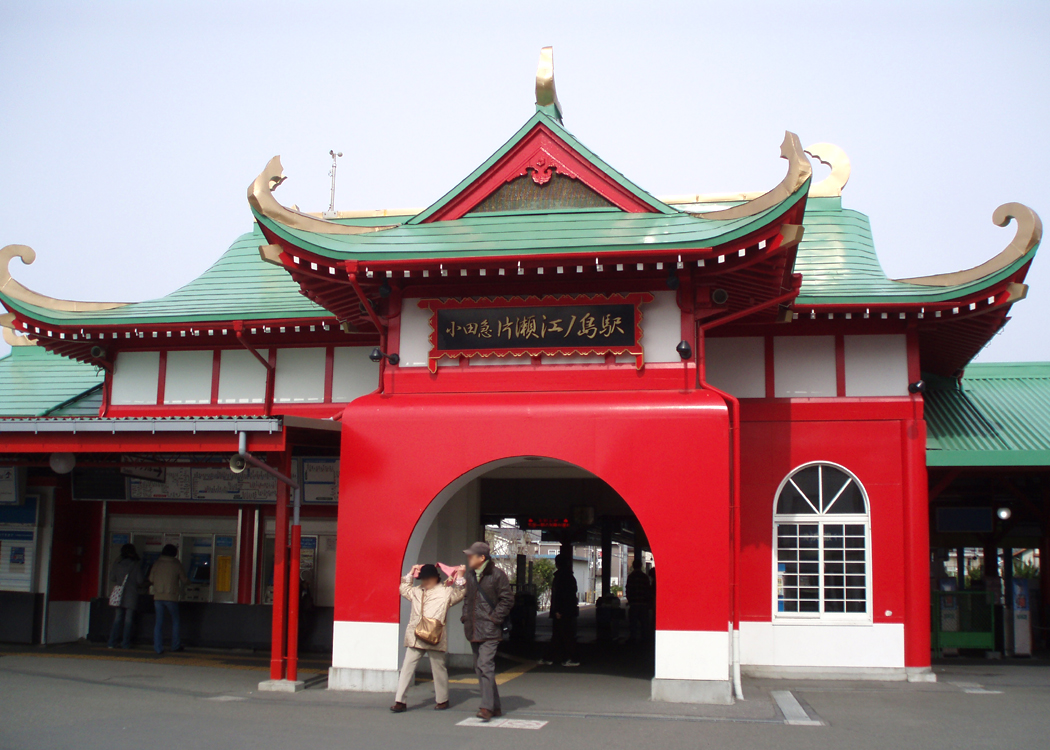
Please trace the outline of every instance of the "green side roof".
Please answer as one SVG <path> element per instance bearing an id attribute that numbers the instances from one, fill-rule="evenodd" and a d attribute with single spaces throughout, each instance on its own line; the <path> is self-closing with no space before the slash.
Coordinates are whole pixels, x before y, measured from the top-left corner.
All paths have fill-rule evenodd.
<path id="1" fill-rule="evenodd" d="M 163 297 L 107 310 L 88 312 L 57 311 L 28 304 L 0 295 L 6 305 L 35 319 L 56 324 L 92 325 L 147 324 L 202 321 L 263 320 L 307 318 L 330 318 L 331 314 L 302 295 L 297 284 L 284 269 L 262 261 L 257 248 L 266 242 L 257 225 L 252 231 L 243 235 L 204 273 L 183 287 Z"/>
<path id="2" fill-rule="evenodd" d="M 456 196 L 472 184 L 539 124 L 543 124 L 595 167 L 656 211 L 666 214 L 673 214 L 678 212 L 629 180 L 621 173 L 614 169 L 575 138 L 561 123 L 542 108 L 538 108 L 536 112 L 505 144 L 469 175 L 436 202 L 419 214 L 406 222 L 410 224 L 418 224 L 424 222 Z"/>
<path id="3" fill-rule="evenodd" d="M 1050 362 L 1044 363 L 982 363 L 969 365 L 961 381 L 934 380 L 924 398 L 928 432 L 927 447 L 927 465 L 951 467 L 982 466 L 1050 466 Z"/>
<path id="4" fill-rule="evenodd" d="M 841 198 L 815 198 L 808 201 L 804 222 L 805 230 L 795 264 L 795 271 L 803 274 L 803 283 L 796 304 L 801 306 L 847 304 L 932 303 L 949 301 L 986 288 L 1012 275 L 1032 259 L 1035 249 L 997 273 L 971 283 L 945 287 L 917 285 L 888 279 L 876 255 L 869 218 L 856 210 L 842 209 Z"/>
<path id="5" fill-rule="evenodd" d="M 12 348 L 10 354 L 0 360 L 0 417 L 26 417 L 52 415 L 60 416 L 97 416 L 100 402 L 103 373 L 93 366 L 51 353 L 39 346 L 19 346 Z"/>

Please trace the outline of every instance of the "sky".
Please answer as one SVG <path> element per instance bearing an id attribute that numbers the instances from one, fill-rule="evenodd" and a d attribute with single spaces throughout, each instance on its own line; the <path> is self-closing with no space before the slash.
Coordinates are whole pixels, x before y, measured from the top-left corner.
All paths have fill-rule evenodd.
<path id="1" fill-rule="evenodd" d="M 0 2 L 0 245 L 27 244 L 38 252 L 33 266 L 12 262 L 13 275 L 33 290 L 59 298 L 131 302 L 161 296 L 199 276 L 252 223 L 245 190 L 272 155 L 281 154 L 287 180 L 275 194 L 282 203 L 317 212 L 329 205 L 329 149 L 342 150 L 336 204 L 339 210 L 420 207 L 431 204 L 496 150 L 534 112 L 534 78 L 540 47 L 554 45 L 557 88 L 567 128 L 594 152 L 654 195 L 767 190 L 779 183 L 786 169 L 778 151 L 785 129 L 797 133 L 804 145 L 830 141 L 848 152 L 854 169 L 842 202 L 870 216 L 880 261 L 891 278 L 969 269 L 999 253 L 1013 237 L 1014 227 L 994 227 L 990 215 L 1001 202 L 1021 201 L 1050 221 L 1050 149 L 1046 142 L 1050 94 L 1050 2 L 987 2 L 653 2 L 342 2 Z M 1029 274 L 1030 297 L 1013 308 L 1013 319 L 980 355 L 979 361 L 1050 360 L 1050 257 L 1037 257 Z"/>

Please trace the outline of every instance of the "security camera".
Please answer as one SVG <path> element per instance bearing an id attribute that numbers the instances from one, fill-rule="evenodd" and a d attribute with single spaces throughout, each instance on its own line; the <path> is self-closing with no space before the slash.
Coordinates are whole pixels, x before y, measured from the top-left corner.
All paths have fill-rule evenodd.
<path id="1" fill-rule="evenodd" d="M 243 456 L 239 454 L 233 454 L 229 460 L 229 467 L 232 472 L 238 474 L 244 472 L 247 466 L 247 462 Z"/>
<path id="2" fill-rule="evenodd" d="M 908 389 L 909 393 L 914 394 L 920 394 L 924 393 L 926 389 L 926 385 L 923 380 L 919 380 L 909 384 Z"/>
<path id="3" fill-rule="evenodd" d="M 95 359 L 103 359 L 106 355 L 106 351 L 101 347 L 96 345 L 91 348 L 90 353 L 91 357 Z"/>
<path id="4" fill-rule="evenodd" d="M 684 362 L 692 357 L 692 349 L 688 341 L 682 340 L 676 347 L 676 351 Z"/>
<path id="5" fill-rule="evenodd" d="M 719 305 L 724 305 L 728 302 L 729 294 L 725 289 L 717 288 L 711 292 L 711 299 L 714 304 Z"/>
<path id="6" fill-rule="evenodd" d="M 381 362 L 385 357 L 391 365 L 398 365 L 400 360 L 398 353 L 392 353 L 388 354 L 383 352 L 379 347 L 376 347 L 370 352 L 369 357 L 370 361 L 377 363 Z"/>

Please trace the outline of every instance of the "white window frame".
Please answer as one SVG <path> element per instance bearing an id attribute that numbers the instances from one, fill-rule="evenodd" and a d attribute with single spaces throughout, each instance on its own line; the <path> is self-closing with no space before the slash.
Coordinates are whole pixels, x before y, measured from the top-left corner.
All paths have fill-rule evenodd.
<path id="1" fill-rule="evenodd" d="M 774 495 L 772 507 L 773 513 L 771 559 L 771 604 L 772 620 L 776 624 L 870 625 L 873 621 L 872 573 L 873 561 L 871 538 L 871 507 L 865 487 L 856 475 L 844 466 L 830 461 L 817 460 L 801 464 L 790 470 L 778 486 Z M 865 613 L 838 612 L 824 613 L 824 525 L 863 525 L 865 550 Z M 790 525 L 806 524 L 818 526 L 819 547 L 818 568 L 819 607 L 817 612 L 779 612 L 778 569 L 779 548 L 778 529 L 781 524 Z M 805 469 L 814 466 L 824 466 L 839 470 L 849 476 L 860 490 L 865 509 L 865 514 L 833 514 L 829 513 L 779 514 L 777 508 L 782 491 L 796 474 Z"/>

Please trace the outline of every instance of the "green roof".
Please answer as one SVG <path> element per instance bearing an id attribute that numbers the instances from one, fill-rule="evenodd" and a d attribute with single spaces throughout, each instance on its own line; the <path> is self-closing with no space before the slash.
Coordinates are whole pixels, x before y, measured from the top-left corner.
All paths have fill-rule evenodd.
<path id="1" fill-rule="evenodd" d="M 28 304 L 4 295 L 2 301 L 11 308 L 39 320 L 56 324 L 93 325 L 148 324 L 201 321 L 264 320 L 331 317 L 330 313 L 301 294 L 298 285 L 284 269 L 262 261 L 257 248 L 266 242 L 257 225 L 252 231 L 243 235 L 202 275 L 167 296 L 106 310 L 86 312 L 59 311 Z"/>
<path id="2" fill-rule="evenodd" d="M 323 234 L 292 228 L 263 216 L 256 217 L 268 230 L 294 244 L 324 257 L 370 261 L 486 257 L 502 255 L 533 255 L 599 252 L 618 252 L 693 249 L 729 242 L 757 230 L 782 215 L 804 197 L 805 190 L 801 189 L 786 201 L 756 215 L 726 220 L 702 219 L 680 211 L 670 214 L 588 210 L 522 214 L 470 215 L 456 220 L 417 224 L 405 224 L 378 232 L 352 235 Z"/>
<path id="3" fill-rule="evenodd" d="M 51 353 L 39 346 L 18 346 L 12 348 L 10 354 L 0 360 L 0 417 L 54 416 L 97 416 L 101 396 L 102 372 L 95 367 Z"/>
<path id="4" fill-rule="evenodd" d="M 796 304 L 802 306 L 848 304 L 930 303 L 950 301 L 981 290 L 1010 276 L 1032 259 L 1035 249 L 999 272 L 970 283 L 951 286 L 926 286 L 892 280 L 886 276 L 876 254 L 868 216 L 854 210 L 841 208 L 841 198 L 815 198 L 808 200 L 804 223 L 805 230 L 795 264 L 795 271 L 803 274 L 803 282 Z"/>
<path id="5" fill-rule="evenodd" d="M 924 399 L 928 431 L 926 463 L 930 466 L 1050 466 L 1050 363 L 981 363 L 968 365 L 961 382 L 939 379 L 934 380 Z"/>

